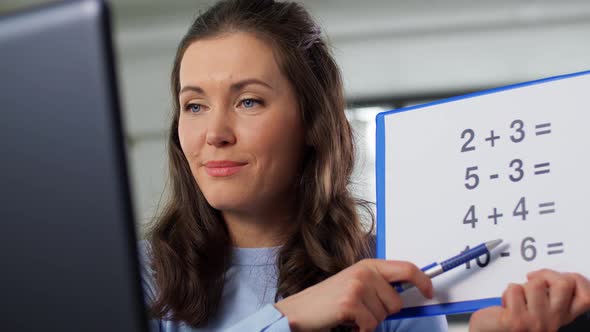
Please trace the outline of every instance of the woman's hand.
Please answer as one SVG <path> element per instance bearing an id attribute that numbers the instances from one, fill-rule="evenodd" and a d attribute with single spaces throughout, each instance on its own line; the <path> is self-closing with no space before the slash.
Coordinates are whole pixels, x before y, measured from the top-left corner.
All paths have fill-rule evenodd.
<path id="1" fill-rule="evenodd" d="M 401 309 L 402 301 L 395 289 L 391 286 L 389 282 L 408 281 L 415 285 L 425 297 L 431 298 L 433 294 L 432 284 L 429 278 L 418 268 L 413 264 L 408 262 L 373 259 L 365 259 L 355 264 L 318 284 L 314 285 L 275 304 L 276 308 L 286 316 L 293 331 L 313 331 L 322 330 L 348 323 L 358 326 L 360 331 L 372 331 L 389 315 L 397 312 Z"/>
<path id="2" fill-rule="evenodd" d="M 562 326 L 571 322 L 578 316 L 590 309 L 590 282 L 580 274 L 574 273 L 559 273 L 552 270 L 545 269 L 529 273 L 527 277 L 528 281 L 524 284 L 509 284 L 502 297 L 502 305 L 479 310 L 473 314 L 470 320 L 470 331 L 475 332 L 510 331 L 556 331 Z"/>

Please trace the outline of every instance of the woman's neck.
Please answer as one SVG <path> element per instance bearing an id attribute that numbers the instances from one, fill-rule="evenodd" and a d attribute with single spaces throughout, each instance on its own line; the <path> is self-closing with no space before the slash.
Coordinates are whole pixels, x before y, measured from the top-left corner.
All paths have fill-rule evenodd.
<path id="1" fill-rule="evenodd" d="M 222 214 L 229 231 L 233 246 L 243 248 L 276 247 L 284 244 L 293 230 L 295 225 L 292 216 L 266 215 L 258 215 L 223 211 Z"/>

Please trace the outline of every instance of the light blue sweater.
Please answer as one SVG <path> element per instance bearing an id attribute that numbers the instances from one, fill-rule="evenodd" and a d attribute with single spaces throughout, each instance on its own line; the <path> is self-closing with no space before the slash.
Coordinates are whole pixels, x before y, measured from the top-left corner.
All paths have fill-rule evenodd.
<path id="1" fill-rule="evenodd" d="M 219 311 L 205 326 L 197 328 L 192 327 L 185 323 L 167 320 L 150 319 L 150 331 L 173 332 L 236 331 L 253 331 L 286 332 L 290 331 L 287 318 L 280 313 L 273 305 L 276 291 L 277 274 L 275 260 L 279 247 L 271 248 L 234 248 L 232 254 L 232 263 L 227 273 Z M 408 332 L 427 331 L 432 332 L 447 331 L 447 323 L 444 316 L 422 318 L 386 321 L 380 324 L 376 331 L 385 331 Z M 139 248 L 142 267 L 141 273 L 146 305 L 151 305 L 155 299 L 157 292 L 153 279 L 153 272 L 149 266 L 149 244 L 146 240 L 139 242 Z"/>

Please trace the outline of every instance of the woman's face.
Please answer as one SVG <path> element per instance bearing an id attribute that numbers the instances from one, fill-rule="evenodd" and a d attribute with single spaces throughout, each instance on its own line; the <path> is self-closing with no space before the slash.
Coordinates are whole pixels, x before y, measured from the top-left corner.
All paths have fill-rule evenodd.
<path id="1" fill-rule="evenodd" d="M 239 32 L 197 41 L 189 46 L 182 59 L 180 69 L 180 92 L 179 97 L 180 111 L 178 131 L 181 147 L 190 166 L 192 173 L 210 205 L 224 212 L 245 213 L 267 213 L 274 209 L 282 209 L 294 194 L 293 187 L 300 168 L 304 144 L 302 124 L 295 94 L 291 85 L 279 69 L 270 45 L 248 33 Z"/>

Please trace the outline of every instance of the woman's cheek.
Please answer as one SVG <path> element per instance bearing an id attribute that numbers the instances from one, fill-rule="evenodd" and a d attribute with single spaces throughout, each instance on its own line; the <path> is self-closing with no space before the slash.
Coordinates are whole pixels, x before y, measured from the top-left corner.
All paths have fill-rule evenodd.
<path id="1" fill-rule="evenodd" d="M 178 130 L 179 140 L 182 149 L 184 153 L 188 160 L 191 160 L 190 156 L 194 156 L 198 153 L 197 149 L 202 146 L 205 138 L 205 134 L 203 133 L 201 129 L 196 126 L 190 126 L 190 123 L 184 122 L 180 122 Z"/>

